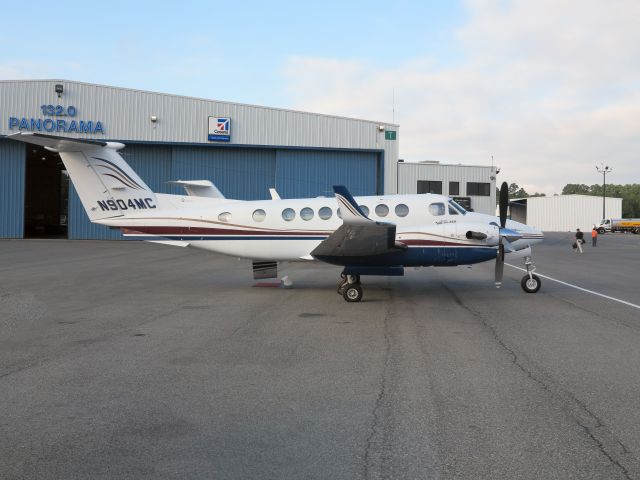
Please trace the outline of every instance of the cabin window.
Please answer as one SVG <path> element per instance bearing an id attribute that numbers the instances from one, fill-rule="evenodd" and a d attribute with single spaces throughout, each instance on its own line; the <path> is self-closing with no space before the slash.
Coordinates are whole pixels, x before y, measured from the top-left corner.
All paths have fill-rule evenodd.
<path id="1" fill-rule="evenodd" d="M 308 221 L 314 218 L 314 211 L 310 208 L 308 207 L 304 207 L 300 212 L 300 216 L 303 220 Z"/>
<path id="2" fill-rule="evenodd" d="M 368 207 L 364 205 L 359 205 L 359 207 L 365 215 L 366 216 L 368 217 L 370 212 Z"/>
<path id="3" fill-rule="evenodd" d="M 444 203 L 433 203 L 429 205 L 429 213 L 434 216 L 441 216 L 445 214 L 445 208 Z"/>
<path id="4" fill-rule="evenodd" d="M 223 212 L 218 215 L 218 220 L 224 222 L 228 222 L 231 220 L 232 216 L 230 212 Z"/>
<path id="5" fill-rule="evenodd" d="M 342 219 L 342 213 L 340 208 L 337 208 L 336 213 L 337 217 L 340 219 Z"/>
<path id="6" fill-rule="evenodd" d="M 449 216 L 450 215 L 458 215 L 459 213 L 453 206 L 449 204 L 448 207 Z"/>
<path id="7" fill-rule="evenodd" d="M 265 220 L 266 215 L 265 211 L 261 209 L 256 209 L 253 213 L 253 220 L 257 222 L 261 222 Z"/>
<path id="8" fill-rule="evenodd" d="M 405 217 L 408 215 L 409 211 L 409 207 L 405 204 L 398 204 L 395 208 L 395 214 L 399 217 Z"/>
<path id="9" fill-rule="evenodd" d="M 389 214 L 389 209 L 387 205 L 383 204 L 380 204 L 375 207 L 375 212 L 377 216 L 381 217 L 385 217 Z"/>
<path id="10" fill-rule="evenodd" d="M 325 206 L 325 207 L 320 208 L 318 212 L 318 216 L 323 220 L 327 220 L 331 218 L 333 213 L 331 209 L 331 208 Z"/>
<path id="11" fill-rule="evenodd" d="M 291 208 L 287 208 L 282 211 L 282 218 L 286 221 L 288 222 L 294 220 L 296 215 L 294 210 Z"/>

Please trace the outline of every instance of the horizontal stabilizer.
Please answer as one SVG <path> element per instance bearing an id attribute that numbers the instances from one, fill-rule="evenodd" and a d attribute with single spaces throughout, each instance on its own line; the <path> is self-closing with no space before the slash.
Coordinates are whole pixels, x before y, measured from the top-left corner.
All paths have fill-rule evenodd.
<path id="1" fill-rule="evenodd" d="M 106 142 L 94 140 L 79 139 L 29 132 L 20 132 L 6 136 L 8 138 L 26 143 L 43 146 L 49 150 L 57 152 L 76 152 L 83 151 L 91 147 L 103 147 L 110 148 L 114 150 L 118 150 L 124 148 L 124 144 L 116 142 Z"/>
<path id="2" fill-rule="evenodd" d="M 224 199 L 225 197 L 215 185 L 210 180 L 178 180 L 166 182 L 170 184 L 182 185 L 189 196 L 213 198 Z"/>

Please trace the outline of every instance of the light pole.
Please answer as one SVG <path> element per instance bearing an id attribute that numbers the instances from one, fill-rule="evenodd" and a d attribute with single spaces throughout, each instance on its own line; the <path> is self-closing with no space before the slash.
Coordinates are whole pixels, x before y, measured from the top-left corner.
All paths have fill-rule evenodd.
<path id="1" fill-rule="evenodd" d="M 612 171 L 612 167 L 606 166 L 602 162 L 600 166 L 596 166 L 596 168 L 598 172 L 603 174 L 603 222 L 606 218 L 605 202 L 606 200 L 606 174 Z"/>

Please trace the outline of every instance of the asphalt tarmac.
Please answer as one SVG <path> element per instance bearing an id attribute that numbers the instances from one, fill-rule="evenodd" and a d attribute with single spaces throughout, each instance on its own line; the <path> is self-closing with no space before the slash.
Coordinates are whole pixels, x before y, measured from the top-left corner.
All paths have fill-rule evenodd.
<path id="1" fill-rule="evenodd" d="M 533 251 L 539 273 L 567 283 L 563 284 L 545 278 L 538 294 L 525 294 L 520 287 L 521 271 L 506 266 L 503 289 L 493 287 L 493 262 L 467 267 L 409 270 L 404 278 L 364 277 L 364 302 L 350 305 L 334 292 L 340 269 L 320 264 L 289 264 L 280 270 L 294 281 L 293 289 L 254 287 L 249 262 L 187 249 L 131 242 L 0 241 L 0 479 L 270 479 L 640 479 L 640 235 L 603 235 L 595 249 L 587 245 L 583 256 L 571 252 L 569 234 L 554 234 Z"/>

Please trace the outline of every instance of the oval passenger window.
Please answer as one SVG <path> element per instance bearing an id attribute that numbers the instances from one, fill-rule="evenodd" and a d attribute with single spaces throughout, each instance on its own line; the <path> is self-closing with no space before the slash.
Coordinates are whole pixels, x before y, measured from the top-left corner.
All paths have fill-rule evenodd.
<path id="1" fill-rule="evenodd" d="M 381 217 L 385 217 L 389 214 L 389 209 L 387 205 L 383 204 L 380 204 L 375 207 L 375 212 L 377 216 Z"/>
<path id="2" fill-rule="evenodd" d="M 368 207 L 364 205 L 359 205 L 359 207 L 365 215 L 366 216 L 368 217 L 370 212 Z"/>
<path id="3" fill-rule="evenodd" d="M 314 213 L 312 209 L 308 207 L 304 207 L 300 212 L 300 216 L 303 220 L 308 221 L 314 218 Z"/>
<path id="4" fill-rule="evenodd" d="M 408 215 L 409 211 L 409 207 L 405 204 L 398 204 L 395 208 L 395 214 L 399 217 L 405 217 Z"/>
<path id="5" fill-rule="evenodd" d="M 295 219 L 295 211 L 291 208 L 287 208 L 282 211 L 282 218 L 286 221 L 291 221 Z"/>
<path id="6" fill-rule="evenodd" d="M 218 220 L 224 222 L 228 222 L 231 220 L 232 216 L 230 212 L 223 212 L 218 215 Z"/>
<path id="7" fill-rule="evenodd" d="M 257 222 L 261 222 L 265 219 L 266 215 L 265 211 L 261 209 L 256 209 L 253 213 L 253 220 Z"/>
<path id="8" fill-rule="evenodd" d="M 318 213 L 319 217 L 323 220 L 327 220 L 331 218 L 333 213 L 330 207 L 323 207 L 319 209 Z"/>

